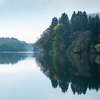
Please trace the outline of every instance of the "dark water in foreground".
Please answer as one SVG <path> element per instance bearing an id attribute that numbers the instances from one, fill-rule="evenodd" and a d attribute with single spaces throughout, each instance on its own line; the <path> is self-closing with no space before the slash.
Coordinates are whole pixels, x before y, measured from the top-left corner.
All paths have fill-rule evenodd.
<path id="1" fill-rule="evenodd" d="M 65 99 L 72 100 L 100 100 L 100 55 L 51 55 L 43 55 L 35 54 L 31 52 L 24 53 L 20 52 L 14 53 L 8 52 L 10 53 L 5 52 L 7 53 L 0 53 L 0 100 L 56 100 L 67 100 Z"/>

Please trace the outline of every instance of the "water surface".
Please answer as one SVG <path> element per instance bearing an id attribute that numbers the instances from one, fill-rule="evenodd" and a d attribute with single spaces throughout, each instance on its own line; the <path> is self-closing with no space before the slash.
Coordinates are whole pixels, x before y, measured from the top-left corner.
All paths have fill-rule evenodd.
<path id="1" fill-rule="evenodd" d="M 23 53 L 9 53 L 5 52 L 7 53 L 0 53 L 0 100 L 53 100 L 57 99 L 58 100 L 67 100 L 65 99 L 74 100 L 80 99 L 83 100 L 100 100 L 100 55 L 51 55 L 42 55 L 31 53 L 33 52 Z"/>

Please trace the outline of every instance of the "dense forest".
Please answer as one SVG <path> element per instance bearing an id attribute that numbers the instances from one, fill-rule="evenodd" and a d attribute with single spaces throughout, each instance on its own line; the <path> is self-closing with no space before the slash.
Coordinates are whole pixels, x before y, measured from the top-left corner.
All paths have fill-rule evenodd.
<path id="1" fill-rule="evenodd" d="M 19 41 L 18 39 L 14 38 L 0 38 L 0 51 L 23 51 L 28 50 L 25 48 L 29 45 L 27 43 L 23 41 Z"/>
<path id="2" fill-rule="evenodd" d="M 88 16 L 86 12 L 84 11 L 85 12 L 78 11 L 76 14 L 75 10 L 72 15 L 70 21 L 67 14 L 65 13 L 64 12 L 58 20 L 55 16 L 52 20 L 51 23 L 51 24 L 42 34 L 40 39 L 37 40 L 35 44 L 41 51 L 46 52 L 53 52 L 70 53 L 100 53 L 100 19 L 98 15 L 97 15 L 94 17 Z"/>

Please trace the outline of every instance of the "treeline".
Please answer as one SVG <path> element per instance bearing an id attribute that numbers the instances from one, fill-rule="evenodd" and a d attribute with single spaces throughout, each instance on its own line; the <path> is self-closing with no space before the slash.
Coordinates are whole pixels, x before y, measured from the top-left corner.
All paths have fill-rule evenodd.
<path id="1" fill-rule="evenodd" d="M 22 51 L 27 50 L 25 48 L 27 44 L 26 42 L 20 41 L 18 39 L 14 38 L 0 38 L 0 51 Z"/>
<path id="2" fill-rule="evenodd" d="M 95 17 L 90 17 L 92 16 L 87 17 L 87 15 L 85 11 L 84 12 L 78 11 L 76 14 L 75 10 L 72 15 L 71 19 L 70 21 L 67 14 L 63 13 L 59 19 L 58 19 L 55 17 L 53 18 L 50 27 L 45 30 L 41 36 L 41 37 L 35 44 L 36 46 L 45 52 L 64 52 L 81 53 L 99 53 L 100 51 L 99 46 L 100 48 L 100 20 L 98 16 L 98 15 Z"/>

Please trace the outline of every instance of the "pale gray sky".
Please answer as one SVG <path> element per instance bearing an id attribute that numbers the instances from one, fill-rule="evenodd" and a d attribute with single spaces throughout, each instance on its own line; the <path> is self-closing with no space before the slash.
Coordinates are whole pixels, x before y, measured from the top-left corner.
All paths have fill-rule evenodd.
<path id="1" fill-rule="evenodd" d="M 35 42 L 40 35 L 51 23 L 52 18 L 55 17 L 59 18 L 63 12 L 67 13 L 69 17 L 70 18 L 74 10 L 75 11 L 85 11 L 88 13 L 100 12 L 100 0 L 0 0 L 0 37 L 14 37 L 19 39 L 23 41 L 25 41 L 29 43 L 31 42 Z"/>

